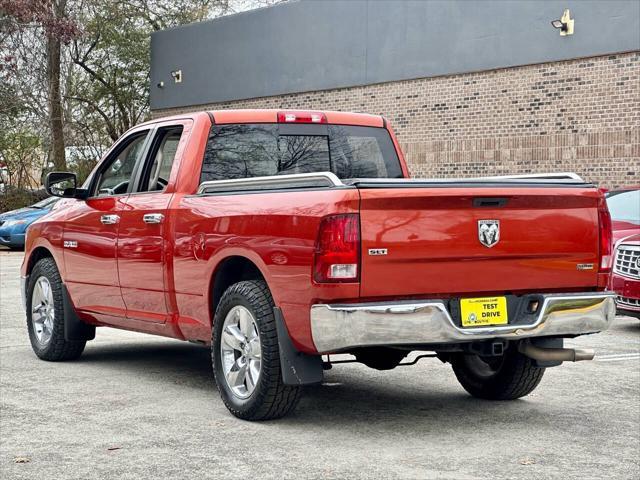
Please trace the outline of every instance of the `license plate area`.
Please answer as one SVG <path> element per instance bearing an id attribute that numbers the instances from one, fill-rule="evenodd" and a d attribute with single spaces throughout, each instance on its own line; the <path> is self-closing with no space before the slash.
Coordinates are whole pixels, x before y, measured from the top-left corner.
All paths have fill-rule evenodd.
<path id="1" fill-rule="evenodd" d="M 495 296 L 493 297 L 488 297 L 460 299 L 460 303 L 461 323 L 462 327 L 467 328 L 502 325 L 508 324 L 508 313 L 506 296 Z"/>

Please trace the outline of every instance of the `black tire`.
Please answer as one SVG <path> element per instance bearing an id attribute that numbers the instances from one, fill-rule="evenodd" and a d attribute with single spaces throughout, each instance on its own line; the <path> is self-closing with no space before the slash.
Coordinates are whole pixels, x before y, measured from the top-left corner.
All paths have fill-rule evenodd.
<path id="1" fill-rule="evenodd" d="M 60 361 L 77 359 L 82 354 L 87 341 L 66 341 L 64 333 L 64 310 L 62 297 L 63 293 L 63 284 L 55 262 L 52 258 L 48 257 L 38 261 L 30 273 L 26 294 L 27 324 L 29 336 L 33 351 L 40 359 L 48 361 Z M 34 330 L 33 311 L 32 301 L 33 293 L 36 283 L 41 277 L 45 277 L 51 286 L 55 316 L 52 327 L 50 339 L 44 344 L 39 341 Z"/>
<path id="2" fill-rule="evenodd" d="M 536 367 L 533 360 L 519 353 L 514 345 L 506 351 L 502 357 L 483 357 L 467 354 L 456 354 L 451 359 L 452 366 L 457 379 L 467 392 L 475 397 L 492 400 L 513 400 L 528 395 L 537 387 L 543 376 L 545 368 Z"/>
<path id="3" fill-rule="evenodd" d="M 300 399 L 301 387 L 284 385 L 281 370 L 278 340 L 273 309 L 274 303 L 270 292 L 265 282 L 260 280 L 238 282 L 229 287 L 224 293 L 215 312 L 211 348 L 214 377 L 223 402 L 230 412 L 237 417 L 246 420 L 268 420 L 282 417 L 294 409 Z M 228 384 L 223 372 L 221 353 L 221 339 L 224 321 L 230 310 L 239 305 L 249 309 L 257 324 L 261 347 L 261 365 L 259 379 L 251 395 L 243 399 L 234 394 Z"/>

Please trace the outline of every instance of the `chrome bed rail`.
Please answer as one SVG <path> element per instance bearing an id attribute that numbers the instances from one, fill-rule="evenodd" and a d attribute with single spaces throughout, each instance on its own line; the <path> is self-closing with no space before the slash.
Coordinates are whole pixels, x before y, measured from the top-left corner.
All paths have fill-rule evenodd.
<path id="1" fill-rule="evenodd" d="M 312 173 L 268 176 L 234 179 L 207 181 L 201 183 L 196 194 L 203 194 L 224 193 L 237 191 L 252 190 L 293 189 L 295 188 L 342 187 L 346 186 L 336 175 L 330 172 L 318 172 Z"/>
<path id="2" fill-rule="evenodd" d="M 346 180 L 345 183 L 362 187 L 399 186 L 409 187 L 416 186 L 454 186 L 459 185 L 480 186 L 489 185 L 534 186 L 539 185 L 550 186 L 591 186 L 575 173 L 565 172 L 563 173 L 553 173 L 499 176 L 478 177 L 464 178 L 418 178 L 386 179 L 380 178 L 368 179 L 362 178 Z"/>
<path id="3" fill-rule="evenodd" d="M 332 188 L 350 186 L 403 186 L 407 187 L 416 186 L 441 186 L 465 184 L 482 186 L 482 184 L 513 185 L 588 185 L 581 177 L 573 172 L 498 176 L 448 179 L 436 178 L 359 178 L 341 180 L 333 172 L 316 172 L 309 173 L 220 180 L 206 181 L 201 183 L 197 191 L 198 195 L 231 193 L 235 192 L 269 190 L 308 188 Z"/>

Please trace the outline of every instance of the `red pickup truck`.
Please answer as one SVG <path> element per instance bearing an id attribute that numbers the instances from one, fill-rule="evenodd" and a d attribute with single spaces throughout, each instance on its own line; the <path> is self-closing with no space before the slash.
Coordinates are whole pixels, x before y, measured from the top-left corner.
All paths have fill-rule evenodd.
<path id="1" fill-rule="evenodd" d="M 611 265 L 611 223 L 602 193 L 573 174 L 541 175 L 456 180 L 411 180 L 394 134 L 383 117 L 337 112 L 253 110 L 230 110 L 186 114 L 152 121 L 131 129 L 113 146 L 80 188 L 73 173 L 51 172 L 45 186 L 51 194 L 66 198 L 28 230 L 22 276 L 29 337 L 35 353 L 46 361 L 77 359 L 100 325 L 171 337 L 210 345 L 215 380 L 224 403 L 234 415 L 248 420 L 281 417 L 296 405 L 303 385 L 320 382 L 333 353 L 348 353 L 372 369 L 393 369 L 412 351 L 430 351 L 443 362 L 450 362 L 461 385 L 475 397 L 504 400 L 528 395 L 539 383 L 546 367 L 593 357 L 593 352 L 563 348 L 563 339 L 606 330 L 615 315 L 614 294 L 606 291 Z"/>

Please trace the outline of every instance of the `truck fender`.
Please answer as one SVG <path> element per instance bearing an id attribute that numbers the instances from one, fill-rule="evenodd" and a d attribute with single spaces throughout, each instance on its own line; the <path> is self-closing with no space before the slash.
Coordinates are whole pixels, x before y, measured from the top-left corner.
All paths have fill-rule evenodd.
<path id="1" fill-rule="evenodd" d="M 290 337 L 280 308 L 274 306 L 274 315 L 278 337 L 281 368 L 284 385 L 305 385 L 322 383 L 323 378 L 322 356 L 318 355 L 309 355 L 298 351 L 295 347 Z"/>

